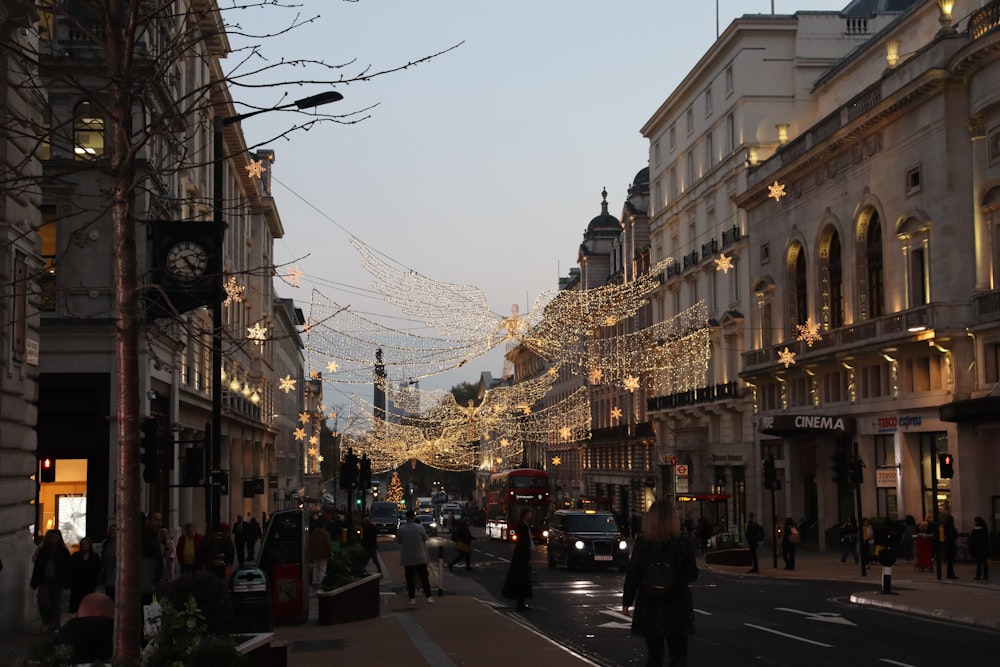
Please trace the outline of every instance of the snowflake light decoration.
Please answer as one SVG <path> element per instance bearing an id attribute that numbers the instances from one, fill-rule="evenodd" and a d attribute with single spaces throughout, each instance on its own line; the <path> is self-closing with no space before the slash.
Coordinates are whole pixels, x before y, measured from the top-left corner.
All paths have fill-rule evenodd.
<path id="1" fill-rule="evenodd" d="M 339 367 L 336 361 L 329 361 L 326 367 L 328 372 L 333 373 L 337 371 Z"/>
<path id="2" fill-rule="evenodd" d="M 306 437 L 305 429 L 298 428 L 294 430 L 293 434 L 296 441 L 304 441 Z"/>
<path id="3" fill-rule="evenodd" d="M 589 377 L 590 383 L 593 385 L 599 384 L 603 376 L 603 372 L 599 369 L 594 369 L 590 370 Z"/>
<path id="4" fill-rule="evenodd" d="M 722 271 L 725 275 L 730 270 L 734 269 L 733 258 L 722 253 L 719 258 L 714 259 L 717 271 Z"/>
<path id="5" fill-rule="evenodd" d="M 304 276 L 304 272 L 297 267 L 288 272 L 285 277 L 289 285 L 294 286 L 298 286 L 301 282 Z"/>
<path id="6" fill-rule="evenodd" d="M 254 178 L 261 179 L 264 171 L 263 160 L 250 160 L 245 168 L 250 178 Z"/>
<path id="7" fill-rule="evenodd" d="M 569 427 L 562 427 L 559 431 L 559 436 L 565 440 L 567 440 L 570 438 L 572 431 Z"/>
<path id="8" fill-rule="evenodd" d="M 778 352 L 778 359 L 779 363 L 781 363 L 787 368 L 791 365 L 796 363 L 795 360 L 796 353 L 790 351 L 788 347 L 785 347 L 783 350 Z"/>
<path id="9" fill-rule="evenodd" d="M 813 343 L 821 341 L 822 337 L 819 333 L 819 324 L 812 321 L 811 318 L 807 318 L 805 325 L 795 325 L 798 332 L 796 340 L 799 341 L 806 342 L 809 347 L 812 347 Z"/>
<path id="10" fill-rule="evenodd" d="M 290 377 L 290 375 L 287 375 L 279 380 L 279 389 L 283 391 L 287 394 L 294 390 L 296 385 L 296 380 Z"/>
<path id="11" fill-rule="evenodd" d="M 325 459 L 323 455 L 318 455 L 314 458 L 316 458 L 317 463 L 322 463 Z"/>
<path id="12" fill-rule="evenodd" d="M 630 374 L 625 379 L 623 383 L 624 388 L 633 393 L 640 387 L 639 378 Z"/>
<path id="13" fill-rule="evenodd" d="M 230 276 L 224 284 L 224 290 L 226 294 L 226 298 L 223 302 L 223 306 L 228 306 L 235 302 L 245 301 L 245 286 L 239 285 L 234 275 Z"/>
<path id="14" fill-rule="evenodd" d="M 310 447 L 307 451 L 308 455 L 314 457 L 318 456 L 318 450 L 314 447 Z"/>
<path id="15" fill-rule="evenodd" d="M 768 187 L 769 192 L 768 197 L 776 200 L 774 201 L 780 201 L 782 197 L 786 196 L 785 185 L 776 180 Z"/>
<path id="16" fill-rule="evenodd" d="M 553 456 L 555 457 L 552 457 L 552 465 L 557 466 L 561 465 L 561 457 L 557 456 Z"/>
<path id="17" fill-rule="evenodd" d="M 308 440 L 309 444 L 314 445 L 318 445 L 319 439 L 317 436 L 313 435 L 314 436 L 310 436 Z"/>
<path id="18" fill-rule="evenodd" d="M 298 421 L 302 424 L 308 424 L 311 418 L 308 412 L 303 412 L 298 415 Z"/>
<path id="19" fill-rule="evenodd" d="M 263 344 L 267 337 L 267 328 L 262 327 L 259 322 L 247 329 L 249 339 L 259 346 Z"/>
<path id="20" fill-rule="evenodd" d="M 621 408 L 617 406 L 611 409 L 610 415 L 612 419 L 616 420 L 620 420 L 623 414 Z"/>

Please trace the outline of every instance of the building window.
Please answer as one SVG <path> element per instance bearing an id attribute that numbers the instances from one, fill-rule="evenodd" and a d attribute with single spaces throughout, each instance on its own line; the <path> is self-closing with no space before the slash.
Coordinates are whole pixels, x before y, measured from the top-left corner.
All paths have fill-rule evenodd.
<path id="1" fill-rule="evenodd" d="M 704 94 L 705 108 L 705 113 L 706 117 L 710 116 L 713 110 L 712 105 L 712 93 L 711 88 L 706 89 Z"/>
<path id="2" fill-rule="evenodd" d="M 685 184 L 685 191 L 690 190 L 694 183 L 696 174 L 695 165 L 694 150 L 688 152 L 686 156 L 687 176 L 687 181 Z"/>
<path id="3" fill-rule="evenodd" d="M 714 148 L 713 135 L 710 130 L 705 137 L 705 143 L 706 165 L 710 170 L 714 165 Z"/>
<path id="4" fill-rule="evenodd" d="M 725 84 L 725 90 L 727 95 L 733 92 L 734 86 L 733 68 L 731 64 L 725 68 L 724 76 Z"/>
<path id="5" fill-rule="evenodd" d="M 660 146 L 659 141 L 656 141 L 653 146 L 653 151 L 654 165 L 657 166 L 659 165 L 661 160 L 660 155 Z"/>
<path id="6" fill-rule="evenodd" d="M 926 222 L 910 217 L 898 227 L 897 236 L 901 242 L 902 248 L 907 307 L 911 308 L 925 305 L 931 302 L 930 268 L 929 261 L 930 229 Z"/>
<path id="7" fill-rule="evenodd" d="M 678 183 L 676 169 L 675 167 L 671 167 L 669 174 L 669 183 L 668 192 L 669 200 L 672 201 L 676 200 L 678 196 Z"/>
<path id="8" fill-rule="evenodd" d="M 79 103 L 74 111 L 74 151 L 75 159 L 80 160 L 94 159 L 102 156 L 104 152 L 104 119 L 97 115 L 97 111 L 89 101 Z"/>
<path id="9" fill-rule="evenodd" d="M 39 305 L 39 311 L 54 311 L 56 298 L 56 273 L 57 233 L 56 212 L 53 206 L 45 205 L 42 212 L 42 224 L 38 232 L 41 245 L 41 257 L 43 261 L 43 273 L 38 280 L 40 294 Z"/>
<path id="10" fill-rule="evenodd" d="M 822 307 L 821 320 L 820 324 L 824 330 L 844 326 L 844 304 L 843 281 L 842 250 L 838 231 L 830 225 L 824 232 L 820 245 L 820 274 Z"/>
<path id="11" fill-rule="evenodd" d="M 736 150 L 736 142 L 735 119 L 734 114 L 731 113 L 726 116 L 726 141 L 727 139 L 726 150 L 727 154 L 730 154 Z"/>
<path id="12" fill-rule="evenodd" d="M 693 111 L 689 106 L 685 113 L 686 125 L 686 131 L 688 135 L 692 134 L 694 130 Z"/>
<path id="13" fill-rule="evenodd" d="M 921 173 L 920 166 L 916 165 L 906 171 L 905 180 L 905 192 L 908 197 L 921 191 Z"/>
<path id="14" fill-rule="evenodd" d="M 795 243 L 789 251 L 787 263 L 787 283 L 790 287 L 789 292 L 787 328 L 786 334 L 794 337 L 795 326 L 805 323 L 808 311 L 808 296 L 805 252 L 800 244 Z"/>
<path id="15" fill-rule="evenodd" d="M 873 318 L 881 316 L 885 313 L 884 302 L 884 287 L 883 250 L 881 226 L 878 214 L 873 212 L 867 226 L 866 244 L 867 274 L 867 291 L 869 311 L 869 316 Z"/>
<path id="16" fill-rule="evenodd" d="M 761 244 L 760 249 L 760 264 L 764 265 L 769 263 L 769 243 L 766 242 Z"/>
<path id="17" fill-rule="evenodd" d="M 669 147 L 671 152 L 676 149 L 676 129 L 673 124 L 669 129 Z"/>

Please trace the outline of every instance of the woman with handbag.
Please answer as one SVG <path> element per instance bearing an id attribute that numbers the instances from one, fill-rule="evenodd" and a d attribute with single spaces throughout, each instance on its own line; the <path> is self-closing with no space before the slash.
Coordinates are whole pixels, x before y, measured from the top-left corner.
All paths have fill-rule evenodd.
<path id="1" fill-rule="evenodd" d="M 688 584 L 697 579 L 699 572 L 695 559 L 694 549 L 685 535 L 681 533 L 678 515 L 672 505 L 663 498 L 653 502 L 642 521 L 642 534 L 636 537 L 625 578 L 623 597 L 623 613 L 627 615 L 634 602 L 631 633 L 645 637 L 648 653 L 647 666 L 658 667 L 664 664 L 664 641 L 669 655 L 669 667 L 686 667 L 688 638 L 694 631 L 693 617 L 694 613 L 693 598 Z"/>
<path id="2" fill-rule="evenodd" d="M 475 539 L 472 535 L 466 519 L 460 518 L 452 533 L 452 538 L 455 543 L 456 555 L 454 559 L 448 563 L 449 570 L 453 572 L 455 564 L 464 558 L 466 565 L 466 570 L 471 570 L 471 543 Z"/>

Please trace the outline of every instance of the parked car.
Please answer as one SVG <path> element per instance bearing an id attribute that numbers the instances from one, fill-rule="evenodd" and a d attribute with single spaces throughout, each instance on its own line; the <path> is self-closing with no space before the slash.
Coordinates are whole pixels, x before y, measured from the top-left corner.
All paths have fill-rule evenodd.
<path id="1" fill-rule="evenodd" d="M 628 544 L 611 512 L 596 510 L 557 510 L 552 516 L 549 524 L 548 551 L 548 564 L 552 569 L 561 564 L 570 571 L 582 566 L 595 566 L 599 568 L 614 566 L 623 571 L 627 570 L 628 558 Z"/>
<path id="2" fill-rule="evenodd" d="M 433 515 L 425 513 L 417 515 L 417 519 L 424 527 L 429 536 L 437 536 L 438 532 L 438 523 Z"/>

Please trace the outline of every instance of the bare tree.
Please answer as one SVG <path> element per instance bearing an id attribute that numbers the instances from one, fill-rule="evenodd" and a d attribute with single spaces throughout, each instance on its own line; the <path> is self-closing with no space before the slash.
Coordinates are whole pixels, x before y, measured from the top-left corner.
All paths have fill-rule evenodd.
<path id="1" fill-rule="evenodd" d="M 41 237 L 45 270 L 25 277 L 13 290 L 26 291 L 29 282 L 41 283 L 44 305 L 62 318 L 113 322 L 116 395 L 114 417 L 117 445 L 115 500 L 118 526 L 115 637 L 115 659 L 125 664 L 138 660 L 141 615 L 139 582 L 141 485 L 139 469 L 140 358 L 150 299 L 159 289 L 144 257 L 148 222 L 157 219 L 210 222 L 214 201 L 209 174 L 217 158 L 208 139 L 220 118 L 233 118 L 273 109 L 237 106 L 232 91 L 248 87 L 339 89 L 421 64 L 459 45 L 379 72 L 354 62 L 328 63 L 322 60 L 269 60 L 263 57 L 267 37 L 234 53 L 228 38 L 236 33 L 251 38 L 226 20 L 230 12 L 291 10 L 273 20 L 276 36 L 320 17 L 301 18 L 294 6 L 277 0 L 220 1 L 212 0 L 3 0 L 30 39 L 0 42 L 7 67 L 23 71 L 29 104 L 10 111 L 4 138 L 25 147 L 23 162 L 0 176 L 0 188 L 16 193 L 41 193 L 45 215 L 23 233 Z M 248 149 L 320 123 L 354 124 L 367 118 L 370 109 L 350 109 L 336 113 L 299 109 L 295 104 L 276 104 L 289 117 L 283 129 Z M 89 265 L 82 249 L 90 247 L 109 228 L 111 266 Z M 106 307 L 80 305 L 79 288 L 103 282 L 110 286 Z M 40 158 L 44 167 L 41 180 L 29 166 Z M 262 266 L 246 269 L 271 275 L 274 267 Z M 183 327 L 191 321 L 178 312 L 173 319 Z M 225 71 L 222 57 L 234 65 Z"/>

